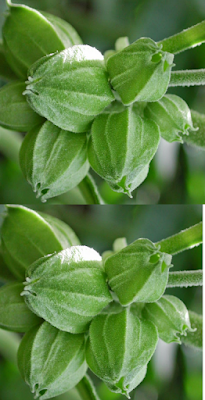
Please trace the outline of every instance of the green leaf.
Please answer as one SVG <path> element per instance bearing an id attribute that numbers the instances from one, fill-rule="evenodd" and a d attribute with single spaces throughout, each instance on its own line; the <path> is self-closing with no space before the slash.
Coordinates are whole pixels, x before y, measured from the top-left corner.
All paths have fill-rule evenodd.
<path id="1" fill-rule="evenodd" d="M 23 289 L 23 284 L 19 283 L 11 283 L 4 286 L 0 288 L 0 328 L 8 330 L 18 332 L 27 332 L 31 328 L 41 322 L 41 319 L 39 318 L 33 313 L 30 310 L 26 305 L 23 298 L 20 295 Z"/>
<path id="2" fill-rule="evenodd" d="M 178 141 L 182 143 L 189 134 L 190 131 L 194 129 L 192 121 L 190 109 L 184 100 L 179 97 L 175 95 L 165 95 L 162 99 L 157 102 L 148 103 L 144 111 L 144 115 L 149 118 L 155 121 L 155 123 L 159 126 L 161 135 L 164 139 L 170 142 Z"/>
<path id="3" fill-rule="evenodd" d="M 43 125 L 32 130 L 27 134 L 22 144 L 20 151 L 20 165 L 24 175 L 32 187 L 37 196 L 43 201 L 66 192 L 78 185 L 86 175 L 89 169 L 89 164 L 87 158 L 87 137 L 84 133 L 76 135 L 75 133 L 62 130 L 47 120 Z"/>
<path id="4" fill-rule="evenodd" d="M 152 321 L 157 327 L 160 338 L 164 341 L 168 343 L 174 342 L 181 343 L 181 336 L 187 335 L 187 331 L 193 332 L 194 331 L 191 327 L 188 310 L 184 304 L 181 300 L 174 296 L 166 295 L 162 297 L 157 301 L 158 302 L 146 304 L 142 311 L 142 315 L 148 320 Z"/>
<path id="5" fill-rule="evenodd" d="M 113 87 L 118 93 L 122 101 L 126 105 L 130 104 L 136 101 L 157 101 L 166 93 L 169 83 L 172 64 L 174 56 L 161 50 L 161 47 L 151 39 L 147 38 L 141 38 L 136 41 L 122 50 L 111 56 L 107 60 L 107 69 L 111 79 L 111 83 Z"/>
<path id="6" fill-rule="evenodd" d="M 43 256 L 63 249 L 79 243 L 78 239 L 70 227 L 65 227 L 64 223 L 52 217 L 48 217 L 48 221 L 41 216 L 37 212 L 22 206 L 13 206 L 7 206 L 7 214 L 4 220 L 1 233 L 3 257 L 9 268 L 17 279 L 24 280 L 25 278 L 25 269 L 36 260 Z"/>
<path id="7" fill-rule="evenodd" d="M 114 98 L 108 80 L 107 73 L 104 66 L 104 59 L 101 53 L 96 49 L 87 45 L 76 45 L 61 52 L 42 59 L 32 66 L 28 72 L 29 76 L 25 92 L 28 102 L 35 111 L 42 115 L 62 129 L 74 132 L 86 132 L 90 127 L 90 125 L 95 116 L 101 112 Z"/>
<path id="8" fill-rule="evenodd" d="M 26 333 L 21 342 L 18 353 L 18 365 L 23 378 L 30 387 L 32 392 L 40 400 L 42 400 L 59 395 L 71 389 L 82 379 L 86 372 L 87 367 L 85 359 L 85 342 L 84 335 L 73 335 L 69 333 L 60 331 L 45 321 L 44 323 Z"/>
<path id="9" fill-rule="evenodd" d="M 76 387 L 77 390 L 83 400 L 100 400 L 99 396 L 98 396 L 94 385 L 90 377 L 86 374 Z"/>
<path id="10" fill-rule="evenodd" d="M 16 78 L 16 76 L 12 69 L 10 67 L 6 59 L 4 45 L 3 47 L 3 42 L 0 38 L 0 76 L 2 79 L 8 81 L 17 79 Z"/>
<path id="11" fill-rule="evenodd" d="M 158 126 L 153 122 L 146 119 L 142 119 L 138 114 L 134 107 L 124 107 L 115 102 L 96 118 L 92 124 L 91 133 L 88 149 L 88 156 L 91 167 L 103 178 L 106 180 L 114 191 L 126 193 L 131 197 L 131 193 L 135 188 L 139 186 L 146 177 L 149 169 L 149 164 L 157 150 L 160 138 Z"/>
<path id="12" fill-rule="evenodd" d="M 127 305 L 133 302 L 153 302 L 159 299 L 163 294 L 167 285 L 169 269 L 171 265 L 171 256 L 165 253 L 160 252 L 157 246 L 155 246 L 149 239 L 139 239 L 105 260 L 105 271 L 108 277 L 108 282 L 111 288 L 116 294 L 119 300 L 122 305 Z"/>
<path id="13" fill-rule="evenodd" d="M 132 311 L 129 307 L 123 309 L 118 303 L 113 303 L 99 315 L 95 317 L 91 323 L 89 331 L 89 336 L 86 347 L 86 360 L 93 373 L 103 380 L 110 390 L 118 393 L 125 394 L 129 399 L 129 393 L 143 380 L 146 373 L 146 367 L 154 352 L 157 344 L 158 338 L 157 329 L 151 322 L 139 319 Z"/>
<path id="14" fill-rule="evenodd" d="M 102 268 L 102 263 L 100 255 L 94 250 L 85 246 L 74 246 L 55 254 L 42 258 L 34 263 L 27 269 L 25 286 L 23 294 L 26 302 L 31 310 L 59 329 L 73 333 L 81 333 L 87 330 L 89 324 L 93 317 L 101 311 L 112 299 L 107 286 L 105 274 Z"/>
<path id="15" fill-rule="evenodd" d="M 42 57 L 53 52 L 62 50 L 75 44 L 81 43 L 81 40 L 74 28 L 69 24 L 57 17 L 55 17 L 46 13 L 42 13 L 25 5 L 13 4 L 8 0 L 9 11 L 3 27 L 3 32 L 4 47 L 6 52 L 6 56 L 9 63 L 14 72 L 21 78 L 25 79 L 27 76 L 27 70 L 33 63 Z"/>
<path id="16" fill-rule="evenodd" d="M 25 84 L 17 81 L 18 82 L 11 83 L 4 86 L 0 89 L 0 125 L 7 129 L 25 132 L 33 128 L 37 125 L 43 122 L 44 120 L 41 116 L 34 112 L 27 102 L 25 98 L 22 94 L 25 89 Z"/>
<path id="17" fill-rule="evenodd" d="M 0 280 L 6 281 L 15 281 L 16 279 L 7 266 L 4 260 L 2 254 L 2 250 L 0 245 Z"/>

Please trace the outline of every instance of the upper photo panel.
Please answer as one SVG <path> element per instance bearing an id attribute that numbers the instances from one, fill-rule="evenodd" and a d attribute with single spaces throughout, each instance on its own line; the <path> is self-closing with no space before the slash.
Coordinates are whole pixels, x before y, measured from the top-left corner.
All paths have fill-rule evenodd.
<path id="1" fill-rule="evenodd" d="M 24 4 L 7 0 L 0 0 L 0 199 L 0 203 L 40 204 L 44 202 L 55 204 L 177 204 L 205 203 L 205 4 L 203 0 L 152 0 L 40 0 L 25 0 Z"/>

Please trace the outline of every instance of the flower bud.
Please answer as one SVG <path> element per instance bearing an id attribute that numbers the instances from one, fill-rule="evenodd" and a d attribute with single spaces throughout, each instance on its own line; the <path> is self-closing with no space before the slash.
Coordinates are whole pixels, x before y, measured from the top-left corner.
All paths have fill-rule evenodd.
<path id="1" fill-rule="evenodd" d="M 16 4 L 12 4 L 10 0 L 7 0 L 7 4 L 9 8 L 8 14 L 4 24 L 2 33 L 4 42 L 4 47 L 6 51 L 6 57 L 11 67 L 18 77 L 25 79 L 27 76 L 27 69 L 36 61 L 42 57 L 53 52 L 62 50 L 66 48 L 82 42 L 76 31 L 71 25 L 57 17 L 50 15 L 46 13 L 42 13 L 25 5 Z"/>
<path id="2" fill-rule="evenodd" d="M 96 49 L 87 45 L 76 45 L 59 53 L 45 57 L 33 65 L 28 72 L 29 76 L 25 93 L 29 103 L 34 110 L 62 129 L 74 132 L 86 132 L 90 127 L 91 122 L 97 114 L 99 114 L 114 98 L 109 84 L 106 70 L 104 64 L 104 59 L 101 53 Z"/>
<path id="3" fill-rule="evenodd" d="M 181 343 L 180 337 L 183 335 L 187 336 L 187 331 L 191 332 L 195 331 L 191 328 L 189 317 L 189 314 L 187 309 L 183 302 L 179 298 L 170 295 L 166 295 L 162 297 L 155 303 L 146 304 L 142 311 L 142 315 L 148 320 L 153 322 L 156 326 L 158 330 L 159 336 L 162 340 L 168 343 L 174 342 Z"/>
<path id="4" fill-rule="evenodd" d="M 146 367 L 154 352 L 158 341 L 158 334 L 155 325 L 148 321 L 138 318 L 129 307 L 123 308 L 115 303 L 113 303 L 99 315 L 94 318 L 90 325 L 88 341 L 86 347 L 86 360 L 91 371 L 102 379 L 107 386 L 114 392 L 124 394 L 129 398 L 129 392 L 132 390 L 143 380 L 146 373 Z"/>
<path id="5" fill-rule="evenodd" d="M 105 260 L 105 271 L 108 277 L 108 282 L 111 288 L 116 294 L 119 300 L 122 305 L 127 305 L 133 302 L 153 302 L 159 299 L 163 294 L 167 285 L 169 269 L 171 265 L 171 255 L 160 252 L 159 247 L 154 245 L 149 239 L 139 239 Z"/>
<path id="6" fill-rule="evenodd" d="M 32 329 L 26 333 L 21 342 L 18 352 L 18 365 L 23 378 L 30 387 L 33 394 L 40 400 L 47 399 L 63 393 L 71 389 L 82 379 L 86 372 L 87 366 L 85 359 L 85 342 L 84 335 L 73 335 L 69 333 L 60 331 L 45 321 L 43 324 Z"/>
<path id="7" fill-rule="evenodd" d="M 86 175 L 90 167 L 87 158 L 87 137 L 85 133 L 77 134 L 62 130 L 47 120 L 42 126 L 34 128 L 26 136 L 22 144 L 20 151 L 20 165 L 24 175 L 34 190 L 43 202 L 50 198 L 66 192 L 78 185 Z"/>
<path id="8" fill-rule="evenodd" d="M 23 284 L 19 283 L 11 283 L 4 286 L 0 288 L 0 328 L 8 330 L 18 332 L 25 332 L 34 326 L 40 323 L 41 319 L 34 314 L 26 305 L 23 298 L 20 295 L 23 289 Z"/>
<path id="9" fill-rule="evenodd" d="M 15 82 L 3 86 L 0 90 L 0 125 L 8 129 L 19 131 L 26 132 L 44 121 L 42 117 L 36 113 L 31 109 L 22 93 L 25 89 L 25 84 L 21 82 Z"/>
<path id="10" fill-rule="evenodd" d="M 136 101 L 155 101 L 160 99 L 165 93 L 169 85 L 171 69 L 174 56 L 173 54 L 162 51 L 160 46 L 155 42 L 148 38 L 141 38 L 136 41 L 107 59 L 107 69 L 111 79 L 111 83 L 114 89 L 118 92 L 123 103 L 126 105 L 130 104 Z"/>
<path id="11" fill-rule="evenodd" d="M 156 122 L 160 129 L 161 136 L 169 142 L 179 141 L 179 142 L 183 143 L 183 135 L 189 135 L 189 129 L 195 130 L 192 123 L 191 113 L 189 108 L 185 101 L 178 96 L 174 95 L 165 95 L 161 100 L 152 103 L 148 103 L 144 111 L 145 116 L 151 119 Z"/>
<path id="12" fill-rule="evenodd" d="M 107 287 L 105 274 L 102 268 L 102 260 L 99 254 L 94 250 L 85 246 L 75 246 L 55 254 L 42 258 L 34 263 L 27 269 L 25 287 L 22 295 L 25 295 L 25 300 L 29 308 L 54 326 L 61 330 L 73 333 L 81 333 L 87 330 L 89 323 L 95 315 L 97 315 L 112 299 L 111 295 Z"/>
<path id="13" fill-rule="evenodd" d="M 25 280 L 25 269 L 32 263 L 43 256 L 63 249 L 79 243 L 79 241 L 70 227 L 58 219 L 48 216 L 43 215 L 43 217 L 36 212 L 23 206 L 17 206 L 7 206 L 7 214 L 3 222 L 1 233 L 2 247 L 2 254 L 5 261 L 9 268 L 16 277 L 21 280 Z"/>
<path id="14" fill-rule="evenodd" d="M 134 107 L 127 107 L 121 106 L 116 102 L 101 114 L 97 116 L 92 125 L 90 139 L 88 147 L 88 156 L 90 164 L 94 171 L 107 181 L 114 191 L 126 193 L 131 197 L 131 192 L 142 183 L 148 174 L 149 164 L 157 150 L 160 138 L 159 129 L 154 122 L 140 117 Z"/>

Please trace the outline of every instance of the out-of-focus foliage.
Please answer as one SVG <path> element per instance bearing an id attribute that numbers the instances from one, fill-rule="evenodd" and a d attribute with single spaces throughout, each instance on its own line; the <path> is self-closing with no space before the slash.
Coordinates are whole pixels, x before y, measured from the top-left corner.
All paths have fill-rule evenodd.
<path id="1" fill-rule="evenodd" d="M 202 207 L 193 205 L 175 205 L 128 206 L 80 206 L 70 206 L 62 205 L 54 206 L 47 204 L 43 205 L 26 205 L 38 211 L 42 211 L 58 218 L 69 224 L 76 233 L 82 244 L 92 247 L 100 253 L 112 248 L 113 241 L 118 237 L 126 237 L 128 244 L 141 237 L 145 237 L 155 242 L 174 234 L 200 221 L 202 217 Z M 149 364 L 147 376 L 143 382 L 132 394 L 131 400 L 202 400 L 201 392 L 202 378 L 201 374 L 202 360 L 201 352 L 184 345 L 167 344 L 160 341 L 153 359 Z M 29 400 L 33 398 L 13 364 L 13 353 L 5 354 L 5 347 L 0 341 L 0 399 L 7 400 Z M 202 257 L 201 245 L 172 257 L 173 266 L 172 271 L 201 269 Z M 192 287 L 188 288 L 181 288 L 167 289 L 165 294 L 171 294 L 180 298 L 186 305 L 188 309 L 200 314 L 202 306 L 202 291 L 200 287 Z M 96 377 L 92 376 L 102 400 L 124 400 L 119 395 L 109 392 L 107 388 L 98 381 Z M 74 390 L 72 393 L 59 397 L 59 400 L 79 400 Z M 0 206 L 0 214 L 5 209 Z"/>
<path id="2" fill-rule="evenodd" d="M 163 39 L 205 19 L 205 5 L 203 0 L 170 0 L 166 1 L 160 0 L 43 0 L 23 0 L 26 5 L 52 13 L 66 20 L 74 26 L 81 36 L 84 42 L 95 47 L 103 52 L 114 47 L 115 40 L 120 36 L 128 36 L 131 42 L 141 37 L 150 37 L 156 41 Z M 186 144 L 182 145 L 178 143 L 168 143 L 162 140 L 156 155 L 152 162 L 147 179 L 140 187 L 133 192 L 133 199 L 128 199 L 126 195 L 113 192 L 101 178 L 93 173 L 105 201 L 110 204 L 125 204 L 188 203 L 205 203 L 205 163 L 204 150 Z M 18 164 L 18 151 L 22 136 L 18 137 L 16 144 L 17 133 L 8 132 L 7 142 L 1 140 L 2 135 L 0 130 L 0 202 L 23 202 L 40 204 L 40 200 L 36 200 L 31 188 L 23 177 Z M 186 101 L 190 108 L 203 113 L 205 112 L 205 89 L 202 85 L 197 87 L 170 88 L 167 92 L 179 95 Z M 205 44 L 175 56 L 176 69 L 185 69 L 204 68 L 205 50 Z M 48 201 L 56 204 L 85 204 L 78 187 L 66 194 Z M 6 5 L 4 0 L 0 0 L 0 29 L 3 23 Z M 15 146 L 12 142 L 16 143 L 15 151 L 11 153 L 10 148 Z M 23 3 L 19 0 L 16 0 L 15 3 Z M 6 82 L 0 81 L 0 86 Z"/>

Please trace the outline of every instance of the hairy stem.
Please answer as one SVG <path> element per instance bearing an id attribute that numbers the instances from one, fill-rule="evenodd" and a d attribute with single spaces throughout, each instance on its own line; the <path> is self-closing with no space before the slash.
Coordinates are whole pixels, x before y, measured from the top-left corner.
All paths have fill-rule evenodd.
<path id="1" fill-rule="evenodd" d="M 186 50 L 190 48 L 192 48 L 205 42 L 205 20 L 185 30 L 168 38 L 164 39 L 157 43 L 162 45 L 162 49 L 171 53 L 176 54 Z"/>
<path id="2" fill-rule="evenodd" d="M 177 86 L 190 86 L 205 85 L 205 69 L 198 69 L 194 70 L 188 70 L 178 71 L 174 71 L 171 73 L 171 77 L 169 85 L 170 87 Z"/>
<path id="3" fill-rule="evenodd" d="M 169 277 L 167 287 L 181 287 L 198 286 L 202 286 L 203 284 L 203 271 L 201 270 L 197 270 L 193 271 L 183 271 L 171 272 L 169 273 Z"/>
<path id="4" fill-rule="evenodd" d="M 82 380 L 80 381 L 76 387 L 76 388 L 82 399 L 83 400 L 100 400 L 98 395 L 97 394 L 94 386 L 89 376 L 86 374 Z"/>
<path id="5" fill-rule="evenodd" d="M 192 248 L 201 244 L 202 242 L 202 222 L 199 223 L 172 236 L 167 238 L 156 243 L 154 244 L 159 245 L 160 245 L 160 251 L 173 255 Z"/>
<path id="6" fill-rule="evenodd" d="M 102 200 L 97 187 L 93 179 L 89 173 L 80 183 L 78 186 L 83 196 L 87 203 L 88 204 L 104 204 L 103 200 Z"/>

